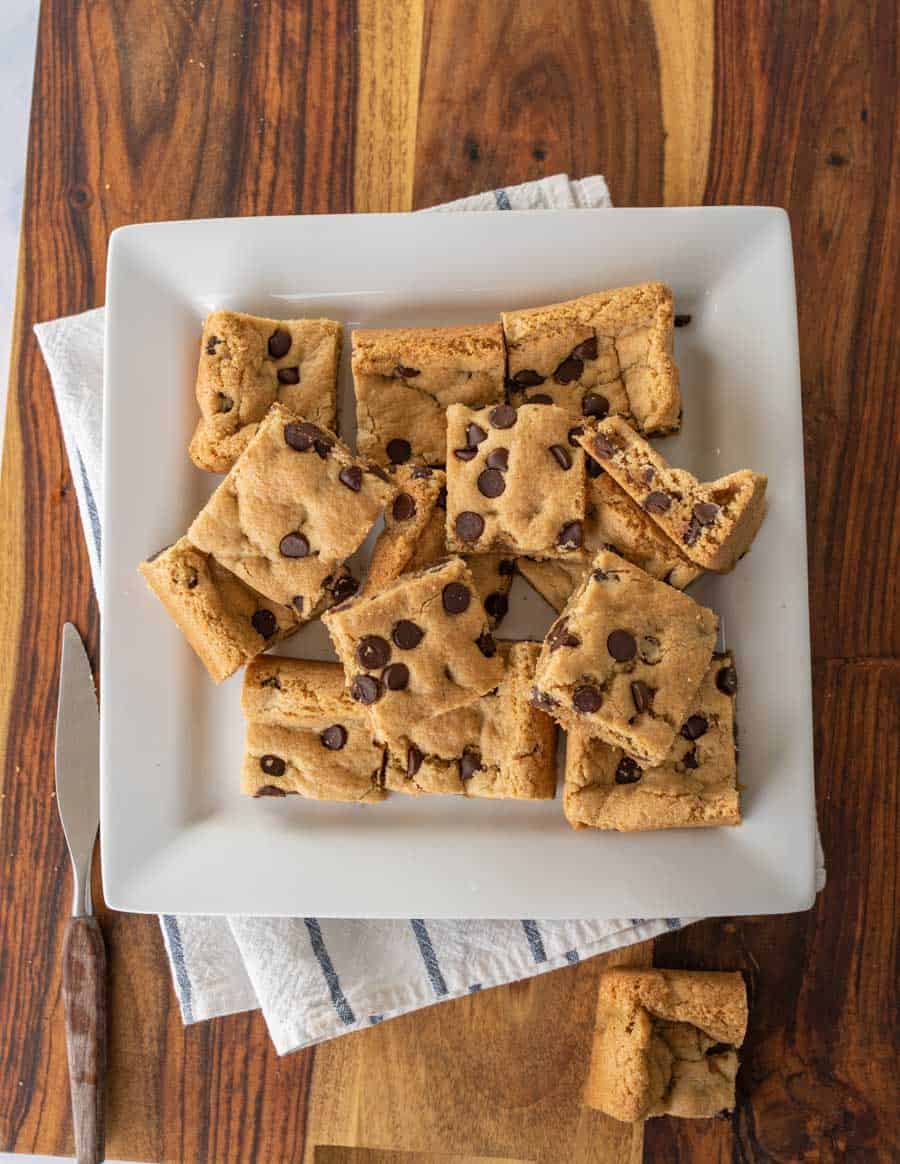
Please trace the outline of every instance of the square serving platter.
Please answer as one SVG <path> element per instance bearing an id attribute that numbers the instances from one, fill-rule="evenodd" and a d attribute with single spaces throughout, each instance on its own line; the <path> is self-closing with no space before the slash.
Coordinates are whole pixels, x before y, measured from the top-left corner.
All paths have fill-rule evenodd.
<path id="1" fill-rule="evenodd" d="M 722 207 L 260 218 L 146 224 L 115 230 L 109 248 L 104 411 L 104 509 L 101 828 L 104 892 L 111 907 L 132 911 L 383 917 L 610 918 L 778 913 L 808 908 L 814 899 L 815 835 L 802 423 L 793 262 L 788 219 L 777 209 Z M 243 798 L 238 790 L 243 741 L 239 674 L 217 689 L 136 571 L 139 561 L 180 536 L 219 480 L 194 468 L 185 451 L 197 416 L 193 388 L 202 318 L 217 307 L 274 317 L 329 316 L 346 326 L 340 389 L 340 433 L 353 443 L 355 424 L 348 356 L 351 328 L 491 321 L 505 308 L 537 305 L 653 278 L 673 287 L 677 311 L 693 318 L 674 338 L 684 398 L 684 430 L 657 444 L 669 459 L 707 479 L 747 466 L 769 474 L 768 514 L 752 551 L 730 576 L 702 578 L 689 593 L 719 612 L 739 671 L 740 776 L 745 820 L 740 827 L 627 834 L 571 830 L 562 815 L 561 786 L 554 802 L 521 803 L 396 795 L 370 806 Z M 517 576 L 500 638 L 542 638 L 554 612 Z M 317 622 L 276 650 L 303 657 L 334 658 L 325 630 Z"/>

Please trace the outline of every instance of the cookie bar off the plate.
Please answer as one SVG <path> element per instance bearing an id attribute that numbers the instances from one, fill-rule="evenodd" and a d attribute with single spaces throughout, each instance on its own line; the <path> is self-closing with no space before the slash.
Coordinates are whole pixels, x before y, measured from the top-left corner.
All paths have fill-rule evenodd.
<path id="1" fill-rule="evenodd" d="M 523 641 L 497 644 L 504 665 L 503 678 L 497 687 L 472 703 L 452 711 L 408 723 L 402 736 L 388 738 L 388 760 L 385 778 L 388 789 L 416 793 L 452 793 L 475 797 L 535 800 L 552 798 L 556 792 L 555 725 L 550 718 L 528 703 L 540 644 Z"/>
<path id="2" fill-rule="evenodd" d="M 563 810 L 572 827 L 637 831 L 684 827 L 735 825 L 741 822 L 738 785 L 734 703 L 738 680 L 731 655 L 715 655 L 685 720 L 666 759 L 660 765 L 644 768 L 618 748 L 575 729 L 568 734 Z"/>
<path id="3" fill-rule="evenodd" d="M 402 464 L 411 460 L 433 465 L 443 464 L 445 456 L 446 408 L 455 402 L 476 407 L 502 401 L 504 389 L 505 352 L 499 323 L 479 325 L 430 328 L 356 329 L 352 336 L 352 365 L 357 405 L 357 443 L 360 454 L 382 464 Z"/>
<path id="4" fill-rule="evenodd" d="M 496 552 L 555 558 L 573 557 L 583 545 L 586 498 L 586 479 L 583 450 L 569 438 L 571 423 L 566 411 L 551 405 L 534 404 L 516 408 L 503 404 L 477 411 L 456 404 L 447 411 L 447 543 L 452 550 L 464 553 Z"/>
<path id="5" fill-rule="evenodd" d="M 356 458 L 332 433 L 297 417 L 278 404 L 273 406 L 248 446 L 188 530 L 188 538 L 261 593 L 306 615 L 321 601 L 325 582 L 357 548 L 396 491 L 381 471 Z"/>
<path id="6" fill-rule="evenodd" d="M 746 469 L 735 472 L 712 482 L 702 483 L 688 471 L 671 467 L 661 455 L 619 418 L 609 418 L 598 423 L 585 425 L 585 431 L 579 438 L 584 448 L 652 518 L 666 535 L 693 561 L 704 568 L 718 572 L 729 572 L 749 548 L 764 517 L 767 476 Z"/>
<path id="7" fill-rule="evenodd" d="M 692 562 L 666 536 L 644 510 L 606 473 L 602 471 L 597 477 L 588 481 L 587 509 L 584 526 L 584 549 L 579 558 L 562 561 L 519 559 L 518 567 L 524 578 L 559 612 L 588 571 L 593 554 L 606 547 L 641 568 L 652 577 L 664 581 L 678 589 L 684 589 L 704 572 Z"/>
<path id="8" fill-rule="evenodd" d="M 547 634 L 536 671 L 533 700 L 566 727 L 593 735 L 622 749 L 641 763 L 656 764 L 665 761 L 711 662 L 718 622 L 713 612 L 607 550 L 596 554 L 588 574 Z"/>
<path id="9" fill-rule="evenodd" d="M 643 970 L 610 970 L 601 975 L 590 1069 L 584 1103 L 624 1122 L 634 1122 L 660 1115 L 706 1119 L 734 1108 L 738 1050 L 744 1041 L 748 1020 L 747 992 L 741 973 L 651 969 Z"/>
<path id="10" fill-rule="evenodd" d="M 344 667 L 351 697 L 368 708 L 379 738 L 397 737 L 420 719 L 432 717 L 469 703 L 499 685 L 504 666 L 489 628 L 485 610 L 477 595 L 471 573 L 461 559 L 453 558 L 414 574 L 403 575 L 377 594 L 363 595 L 342 604 L 322 616 Z"/>
<path id="11" fill-rule="evenodd" d="M 327 319 L 274 320 L 228 311 L 216 311 L 207 317 L 203 329 L 195 394 L 201 415 L 190 445 L 190 457 L 199 468 L 226 473 L 247 445 L 272 404 L 278 402 L 322 427 L 334 429 L 336 416 L 336 386 L 342 339 L 341 324 Z"/>
<path id="12" fill-rule="evenodd" d="M 621 415 L 643 432 L 660 434 L 675 431 L 680 425 L 681 399 L 677 369 L 672 358 L 673 310 L 671 290 L 659 282 L 588 294 L 575 300 L 503 314 L 502 320 L 507 349 L 509 385 L 515 403 L 541 396 L 564 408 L 571 417 Z"/>
<path id="13" fill-rule="evenodd" d="M 363 709 L 351 700 L 344 687 L 343 669 L 336 663 L 273 657 L 258 658 L 245 672 L 241 703 L 247 723 L 246 748 L 242 771 L 242 793 L 253 797 L 297 794 L 310 799 L 367 802 L 383 800 L 382 774 L 385 754 L 383 746 L 374 740 L 370 723 Z"/>

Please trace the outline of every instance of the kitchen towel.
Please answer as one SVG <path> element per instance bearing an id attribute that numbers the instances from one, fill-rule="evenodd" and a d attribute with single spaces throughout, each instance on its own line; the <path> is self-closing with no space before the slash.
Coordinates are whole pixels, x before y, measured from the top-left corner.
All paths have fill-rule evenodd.
<path id="1" fill-rule="evenodd" d="M 364 920 L 164 915 L 160 921 L 183 1019 L 187 1023 L 260 1007 L 278 1053 L 285 1053 L 373 1024 L 417 1008 L 543 972 L 676 929 L 694 919 L 683 918 L 562 921 Z M 102 545 L 102 382 L 104 308 L 34 326 L 50 373 L 98 594 Z M 607 185 L 600 175 L 573 181 L 560 174 L 431 208 L 427 212 L 611 207 Z M 820 852 L 817 885 L 824 886 L 824 863 Z"/>

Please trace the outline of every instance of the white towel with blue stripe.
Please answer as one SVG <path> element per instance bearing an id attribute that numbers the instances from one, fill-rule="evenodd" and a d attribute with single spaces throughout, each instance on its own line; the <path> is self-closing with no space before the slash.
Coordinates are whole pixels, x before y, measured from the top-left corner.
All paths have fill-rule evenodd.
<path id="1" fill-rule="evenodd" d="M 165 915 L 160 920 L 184 1023 L 260 1008 L 278 1053 L 284 1054 L 431 1004 L 534 975 L 682 927 L 694 918 L 550 921 L 546 920 L 355 920 L 179 916 Z M 98 593 L 102 544 L 101 475 L 103 308 L 34 327 L 51 377 Z M 573 181 L 561 174 L 505 189 L 491 191 L 432 209 L 443 211 L 481 211 L 612 206 L 608 190 L 601 175 Z M 824 885 L 824 868 L 820 850 L 818 886 Z"/>

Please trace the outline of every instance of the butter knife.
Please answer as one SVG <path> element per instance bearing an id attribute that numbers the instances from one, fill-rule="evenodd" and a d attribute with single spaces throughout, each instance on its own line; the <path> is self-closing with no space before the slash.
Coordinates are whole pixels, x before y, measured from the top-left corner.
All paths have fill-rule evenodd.
<path id="1" fill-rule="evenodd" d="M 55 748 L 56 800 L 73 868 L 74 886 L 72 914 L 67 923 L 63 946 L 62 977 L 71 1101 L 77 1161 L 81 1164 L 97 1164 L 104 1159 L 104 1080 L 106 1064 L 106 959 L 102 933 L 91 906 L 91 863 L 99 825 L 99 713 L 90 664 L 78 631 L 71 623 L 64 624 Z"/>

